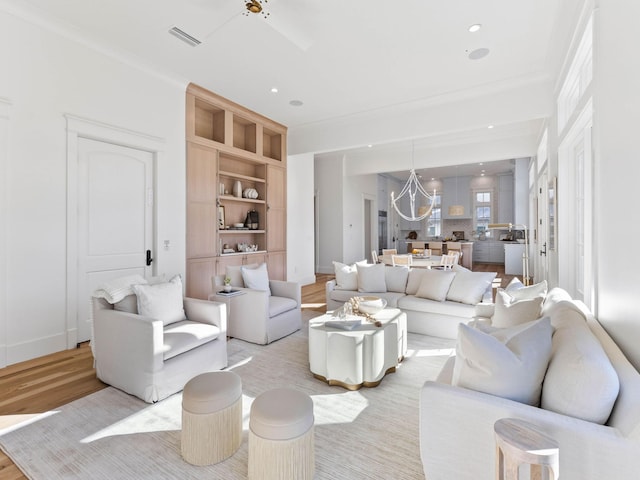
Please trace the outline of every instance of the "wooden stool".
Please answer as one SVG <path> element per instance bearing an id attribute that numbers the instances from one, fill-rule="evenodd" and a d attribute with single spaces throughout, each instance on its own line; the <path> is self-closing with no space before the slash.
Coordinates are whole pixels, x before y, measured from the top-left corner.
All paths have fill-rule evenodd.
<path id="1" fill-rule="evenodd" d="M 232 371 L 218 371 L 201 374 L 195 377 L 186 384 L 183 392 L 182 409 L 181 453 L 184 460 L 189 463 L 200 466 L 218 463 L 233 455 L 239 449 L 242 439 L 242 386 L 240 377 Z"/>
<path id="2" fill-rule="evenodd" d="M 530 464 L 530 480 L 559 480 L 559 447 L 556 441 L 542 432 L 536 426 L 518 419 L 506 418 L 495 421 L 494 428 L 496 443 L 496 480 L 518 480 L 518 468 L 520 464 Z"/>
<path id="3" fill-rule="evenodd" d="M 281 388 L 268 391 L 258 396 L 253 403 L 250 411 L 248 479 L 287 480 L 291 479 L 302 480 L 312 480 L 315 471 L 313 402 L 308 395 L 292 389 Z"/>

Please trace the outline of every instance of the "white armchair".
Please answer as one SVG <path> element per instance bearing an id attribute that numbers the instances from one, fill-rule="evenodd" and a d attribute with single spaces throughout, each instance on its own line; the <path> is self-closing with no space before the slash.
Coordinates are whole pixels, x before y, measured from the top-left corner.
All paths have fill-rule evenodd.
<path id="1" fill-rule="evenodd" d="M 301 288 L 298 283 L 275 280 L 269 280 L 270 292 L 240 287 L 233 287 L 237 290 L 241 290 L 243 294 L 227 297 L 218 294 L 222 288 L 224 275 L 211 277 L 214 293 L 209 295 L 209 299 L 218 302 L 227 302 L 228 308 L 228 336 L 263 345 L 268 344 L 301 329 Z"/>
<path id="2" fill-rule="evenodd" d="M 184 297 L 183 304 L 187 319 L 164 325 L 163 321 L 133 313 L 137 308 L 130 307 L 130 311 L 115 310 L 113 305 L 101 298 L 93 298 L 93 318 L 94 332 L 93 347 L 97 376 L 100 380 L 150 403 L 158 401 L 182 390 L 187 381 L 201 373 L 222 369 L 227 366 L 227 337 L 226 304 Z M 116 307 L 122 309 L 135 303 L 125 301 Z"/>

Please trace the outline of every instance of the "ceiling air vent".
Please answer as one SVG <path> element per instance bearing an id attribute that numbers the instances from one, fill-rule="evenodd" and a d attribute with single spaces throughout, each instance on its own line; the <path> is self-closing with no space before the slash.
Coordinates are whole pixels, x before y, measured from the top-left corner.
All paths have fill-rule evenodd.
<path id="1" fill-rule="evenodd" d="M 180 39 L 186 43 L 193 47 L 200 45 L 201 41 L 190 35 L 179 28 L 174 26 L 169 31 L 169 33 Z"/>

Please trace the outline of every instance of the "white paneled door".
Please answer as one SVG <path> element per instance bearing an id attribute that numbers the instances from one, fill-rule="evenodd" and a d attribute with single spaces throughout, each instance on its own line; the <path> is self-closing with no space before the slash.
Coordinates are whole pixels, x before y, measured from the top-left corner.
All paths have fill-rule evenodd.
<path id="1" fill-rule="evenodd" d="M 90 300 L 92 292 L 103 282 L 122 276 L 136 274 L 149 277 L 152 271 L 149 260 L 153 257 L 152 247 L 154 226 L 153 197 L 154 159 L 150 152 L 79 137 L 78 142 L 77 189 L 77 251 L 78 255 L 77 284 L 77 342 L 91 339 Z"/>

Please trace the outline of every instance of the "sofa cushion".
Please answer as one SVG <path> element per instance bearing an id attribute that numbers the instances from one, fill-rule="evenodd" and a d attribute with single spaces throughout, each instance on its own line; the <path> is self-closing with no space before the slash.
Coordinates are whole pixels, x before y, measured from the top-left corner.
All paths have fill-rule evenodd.
<path id="1" fill-rule="evenodd" d="M 620 387 L 618 376 L 603 348 L 588 326 L 582 313 L 576 309 L 567 307 L 560 310 L 554 322 L 556 328 L 552 341 L 552 354 L 543 385 L 541 405 L 544 409 L 603 425 L 608 420 L 618 395 Z"/>
<path id="2" fill-rule="evenodd" d="M 398 308 L 408 311 L 425 312 L 436 315 L 461 317 L 470 319 L 476 316 L 476 306 L 465 304 L 459 302 L 445 301 L 441 302 L 418 297 L 411 295 L 400 297 L 397 304 Z"/>
<path id="3" fill-rule="evenodd" d="M 398 308 L 399 299 L 405 297 L 405 293 L 393 292 L 369 292 L 377 296 L 383 298 L 387 301 L 387 307 L 394 308 Z M 347 302 L 351 298 L 358 295 L 358 291 L 333 290 L 330 294 L 330 299 L 337 302 Z"/>
<path id="4" fill-rule="evenodd" d="M 183 290 L 180 276 L 176 274 L 169 282 L 152 285 L 131 285 L 137 297 L 137 307 L 140 315 L 160 320 L 166 325 L 186 319 L 183 303 Z"/>
<path id="5" fill-rule="evenodd" d="M 266 263 L 261 263 L 257 268 L 252 268 L 244 266 L 240 269 L 245 287 L 254 290 L 265 291 L 268 295 L 272 295 L 270 290 L 268 273 Z"/>
<path id="6" fill-rule="evenodd" d="M 386 290 L 391 292 L 395 292 L 404 293 L 406 289 L 409 272 L 410 270 L 408 266 L 387 266 L 385 269 L 385 274 Z"/>
<path id="7" fill-rule="evenodd" d="M 420 298 L 424 298 L 439 301 L 443 301 L 446 299 L 448 291 L 456 274 L 457 273 L 451 271 L 433 270 L 429 269 L 423 274 L 419 289 L 415 295 Z"/>
<path id="8" fill-rule="evenodd" d="M 137 303 L 137 297 L 134 293 L 126 296 L 121 300 L 113 305 L 114 310 L 129 313 L 138 314 Z"/>
<path id="9" fill-rule="evenodd" d="M 358 286 L 358 280 L 356 264 L 348 265 L 337 261 L 333 261 L 334 269 L 336 280 L 336 284 L 335 288 L 339 290 L 357 290 Z"/>
<path id="10" fill-rule="evenodd" d="M 549 318 L 545 318 L 504 329 L 490 329 L 490 333 L 459 323 L 458 337 L 456 347 L 456 357 L 452 379 L 452 385 L 458 386 L 506 398 L 531 405 L 538 405 L 540 401 L 541 387 L 551 352 L 552 327 Z"/>
<path id="11" fill-rule="evenodd" d="M 287 297 L 269 296 L 269 317 L 272 318 L 280 314 L 297 308 L 297 302 L 293 299 Z"/>
<path id="12" fill-rule="evenodd" d="M 548 292 L 543 303 L 542 308 L 541 315 L 546 316 L 550 316 L 552 313 L 552 311 L 558 303 L 565 301 L 572 301 L 570 294 L 565 290 L 559 287 L 555 287 Z"/>
<path id="13" fill-rule="evenodd" d="M 477 272 L 457 270 L 456 274 L 446 295 L 447 300 L 459 302 L 474 305 L 481 301 L 486 290 L 491 287 L 493 281 L 498 273 L 494 272 Z"/>
<path id="14" fill-rule="evenodd" d="M 495 327 L 502 328 L 509 327 L 528 322 L 540 318 L 543 297 L 536 297 L 517 301 L 513 301 L 511 296 L 502 289 L 497 289 L 494 310 L 491 324 Z"/>
<path id="15" fill-rule="evenodd" d="M 359 292 L 386 292 L 385 272 L 386 266 L 383 264 L 356 264 L 357 274 L 357 282 L 358 286 L 357 288 Z"/>
<path id="16" fill-rule="evenodd" d="M 185 320 L 173 323 L 164 327 L 163 346 L 164 350 L 163 359 L 167 360 L 218 338 L 221 330 L 215 325 L 204 323 Z"/>

